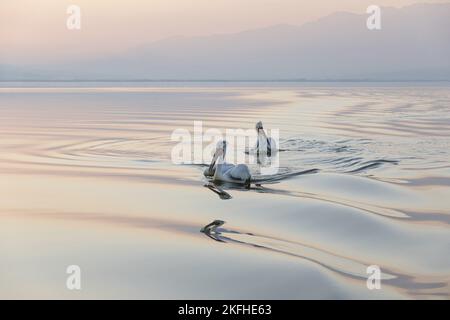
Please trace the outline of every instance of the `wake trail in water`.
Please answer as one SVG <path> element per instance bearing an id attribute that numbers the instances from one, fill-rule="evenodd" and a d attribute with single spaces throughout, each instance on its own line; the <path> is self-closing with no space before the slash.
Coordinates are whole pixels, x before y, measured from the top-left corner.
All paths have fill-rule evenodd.
<path id="1" fill-rule="evenodd" d="M 310 169 L 306 170 L 298 171 L 287 173 L 276 174 L 268 176 L 254 177 L 252 178 L 251 182 L 255 184 L 267 184 L 279 182 L 285 180 L 296 177 L 308 174 L 314 174 L 319 172 L 319 169 Z"/>
<path id="2" fill-rule="evenodd" d="M 374 160 L 372 161 L 368 161 L 360 164 L 363 166 L 346 172 L 349 173 L 357 173 L 365 171 L 371 169 L 379 168 L 380 167 L 384 164 L 391 164 L 396 165 L 400 162 L 399 161 L 393 160 Z"/>
<path id="3" fill-rule="evenodd" d="M 399 158 L 387 159 L 384 145 L 380 145 L 376 142 L 368 139 L 350 139 L 333 141 L 335 140 L 327 138 L 317 139 L 303 139 L 294 137 L 280 142 L 280 147 L 284 152 L 280 153 L 280 158 L 287 167 L 294 171 L 297 167 L 314 166 L 321 170 L 331 172 L 357 174 L 380 168 L 387 165 L 396 165 L 400 163 Z"/>

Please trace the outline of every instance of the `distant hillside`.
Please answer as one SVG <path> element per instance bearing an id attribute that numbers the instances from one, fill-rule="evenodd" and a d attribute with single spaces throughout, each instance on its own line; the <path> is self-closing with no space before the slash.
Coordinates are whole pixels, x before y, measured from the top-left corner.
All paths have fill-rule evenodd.
<path id="1" fill-rule="evenodd" d="M 16 72 L 10 69 L 0 75 L 4 79 L 14 77 L 34 78 L 45 77 L 61 79 L 183 79 L 309 79 L 313 80 L 324 79 L 415 80 L 450 80 L 450 4 L 419 4 L 401 8 L 382 8 L 382 31 L 369 31 L 366 27 L 367 14 L 335 13 L 317 21 L 300 26 L 280 25 L 233 34 L 215 35 L 203 37 L 176 37 L 157 42 L 135 49 L 120 57 L 114 56 L 105 57 L 100 61 L 88 61 L 62 65 L 51 65 L 38 72 Z"/>

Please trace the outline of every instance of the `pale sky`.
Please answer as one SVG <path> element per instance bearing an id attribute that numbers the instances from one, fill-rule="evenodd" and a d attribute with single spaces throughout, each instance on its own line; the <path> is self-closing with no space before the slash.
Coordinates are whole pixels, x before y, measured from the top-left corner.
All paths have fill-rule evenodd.
<path id="1" fill-rule="evenodd" d="M 281 0 L 71 0 L 0 0 L 0 63 L 11 63 L 29 60 L 31 54 L 36 61 L 44 62 L 73 57 L 89 57 L 100 56 L 106 52 L 118 52 L 171 36 L 182 35 L 186 36 L 207 35 L 218 33 L 230 33 L 278 24 L 289 24 L 300 25 L 337 11 L 345 11 L 364 13 L 369 4 L 398 7 L 419 2 L 423 3 L 450 2 L 446 0 Z M 69 31 L 66 26 L 67 7 L 72 4 L 78 5 L 81 9 L 81 31 Z"/>

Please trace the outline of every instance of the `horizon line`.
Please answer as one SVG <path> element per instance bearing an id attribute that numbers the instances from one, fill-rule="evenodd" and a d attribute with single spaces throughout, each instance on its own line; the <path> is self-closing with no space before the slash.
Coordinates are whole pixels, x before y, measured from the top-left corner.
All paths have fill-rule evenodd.
<path id="1" fill-rule="evenodd" d="M 273 82 L 277 83 L 288 82 L 296 83 L 309 82 L 386 82 L 450 82 L 450 79 L 347 79 L 343 79 L 0 79 L 0 82 L 195 82 L 235 82 Z"/>

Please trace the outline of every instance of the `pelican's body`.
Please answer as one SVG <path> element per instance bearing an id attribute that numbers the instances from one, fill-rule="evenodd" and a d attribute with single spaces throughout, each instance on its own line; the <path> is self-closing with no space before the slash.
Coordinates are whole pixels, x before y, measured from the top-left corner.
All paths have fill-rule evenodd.
<path id="1" fill-rule="evenodd" d="M 246 165 L 242 164 L 236 165 L 225 163 L 215 165 L 215 170 L 214 174 L 213 179 L 217 181 L 230 182 L 236 182 L 241 183 L 248 184 L 251 177 L 249 169 Z"/>
<path id="2" fill-rule="evenodd" d="M 267 136 L 264 130 L 262 122 L 261 121 L 256 124 L 257 138 L 257 140 L 255 150 L 256 153 L 260 155 L 266 155 L 270 157 L 273 153 L 277 151 L 277 148 L 275 140 L 270 137 L 267 137 Z"/>
<path id="3" fill-rule="evenodd" d="M 217 145 L 216 150 L 209 168 L 205 170 L 205 176 L 209 176 L 213 178 L 214 181 L 235 183 L 242 184 L 249 186 L 251 179 L 251 175 L 248 166 L 244 164 L 235 165 L 231 164 L 225 162 L 226 148 L 226 141 L 220 141 Z"/>

